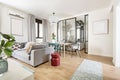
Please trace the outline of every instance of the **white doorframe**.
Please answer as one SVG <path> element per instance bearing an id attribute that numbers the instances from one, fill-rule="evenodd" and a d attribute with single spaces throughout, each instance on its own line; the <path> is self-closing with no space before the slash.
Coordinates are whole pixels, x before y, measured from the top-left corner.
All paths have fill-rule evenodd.
<path id="1" fill-rule="evenodd" d="M 113 41 L 115 41 L 113 43 L 114 46 L 113 46 L 113 62 L 116 67 L 120 67 L 120 4 L 119 5 L 115 5 L 115 8 L 114 8 L 114 25 L 113 25 L 113 30 L 114 30 L 114 37 L 113 38 L 114 40 Z M 119 2 L 120 3 L 120 2 Z"/>

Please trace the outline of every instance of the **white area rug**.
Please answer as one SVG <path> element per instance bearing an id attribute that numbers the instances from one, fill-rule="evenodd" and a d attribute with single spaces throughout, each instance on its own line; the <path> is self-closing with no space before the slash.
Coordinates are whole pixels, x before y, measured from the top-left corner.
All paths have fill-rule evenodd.
<path id="1" fill-rule="evenodd" d="M 86 58 L 80 65 L 76 71 L 73 75 L 70 80 L 103 80 L 103 75 L 102 64 L 99 62 L 94 61 L 90 60 L 86 60 Z"/>

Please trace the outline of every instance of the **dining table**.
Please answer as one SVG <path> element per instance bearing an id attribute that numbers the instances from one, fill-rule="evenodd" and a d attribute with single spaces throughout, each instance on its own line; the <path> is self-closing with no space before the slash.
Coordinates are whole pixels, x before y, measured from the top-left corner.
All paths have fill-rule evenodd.
<path id="1" fill-rule="evenodd" d="M 53 46 L 55 51 L 58 51 L 58 46 L 60 46 L 58 45 L 63 46 L 63 56 L 65 59 L 65 51 L 66 53 L 65 49 L 66 51 L 66 46 L 72 45 L 70 44 L 72 43 L 64 42 L 54 42 L 56 43 L 49 42 L 49 46 Z"/>

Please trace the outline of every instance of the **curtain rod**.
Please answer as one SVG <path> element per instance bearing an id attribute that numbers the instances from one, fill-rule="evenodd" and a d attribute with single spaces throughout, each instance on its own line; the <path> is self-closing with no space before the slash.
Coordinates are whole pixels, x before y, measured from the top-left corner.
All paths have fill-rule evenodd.
<path id="1" fill-rule="evenodd" d="M 17 17 L 24 19 L 24 17 L 21 17 L 21 16 L 17 14 L 13 14 L 9 13 L 9 15 Z"/>

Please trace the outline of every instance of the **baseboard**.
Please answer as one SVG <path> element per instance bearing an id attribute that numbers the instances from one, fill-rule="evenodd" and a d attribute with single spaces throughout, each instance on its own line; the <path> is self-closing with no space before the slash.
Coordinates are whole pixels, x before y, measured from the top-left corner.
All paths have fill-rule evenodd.
<path id="1" fill-rule="evenodd" d="M 110 55 L 106 54 L 108 55 L 99 53 L 88 52 L 88 54 L 96 55 L 101 56 L 109 57 L 113 57 L 113 56 L 109 54 Z"/>

